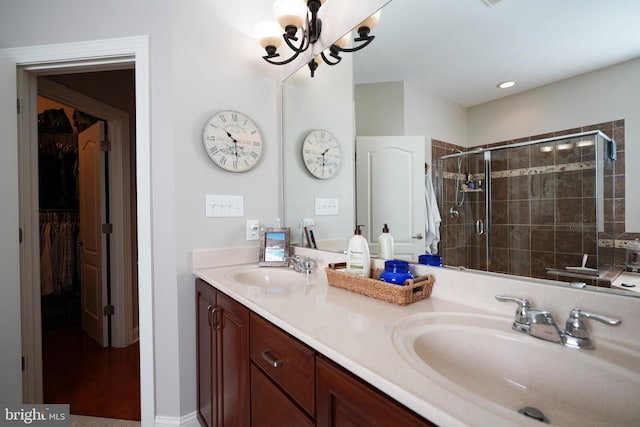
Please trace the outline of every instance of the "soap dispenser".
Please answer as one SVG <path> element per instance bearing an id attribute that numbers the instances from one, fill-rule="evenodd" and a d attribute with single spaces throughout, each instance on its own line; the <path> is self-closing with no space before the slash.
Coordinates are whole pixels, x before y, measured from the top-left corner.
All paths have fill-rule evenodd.
<path id="1" fill-rule="evenodd" d="M 378 257 L 382 259 L 389 260 L 394 259 L 394 240 L 392 236 L 389 231 L 388 225 L 385 223 L 383 227 L 382 232 L 378 239 Z"/>
<path id="2" fill-rule="evenodd" d="M 368 242 L 362 235 L 361 229 L 362 225 L 357 225 L 353 235 L 349 241 L 347 251 L 347 272 L 353 274 L 366 278 L 370 277 L 370 254 Z"/>

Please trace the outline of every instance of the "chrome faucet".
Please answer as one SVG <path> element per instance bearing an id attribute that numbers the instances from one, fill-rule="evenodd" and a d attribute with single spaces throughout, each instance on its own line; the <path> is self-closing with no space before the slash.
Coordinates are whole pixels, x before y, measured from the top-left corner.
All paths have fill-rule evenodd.
<path id="1" fill-rule="evenodd" d="M 313 258 L 309 257 L 302 257 L 295 255 L 293 256 L 288 256 L 283 259 L 288 263 L 286 264 L 290 266 L 292 265 L 295 271 L 304 273 L 308 275 L 308 274 L 312 273 L 316 266 L 316 262 Z"/>
<path id="2" fill-rule="evenodd" d="M 521 298 L 496 295 L 495 298 L 502 302 L 516 302 L 518 306 L 512 328 L 519 332 L 526 333 L 534 337 L 553 342 L 560 343 L 572 348 L 590 349 L 594 348 L 593 341 L 590 339 L 586 325 L 583 319 L 590 318 L 612 326 L 620 324 L 621 320 L 588 312 L 575 308 L 571 312 L 563 331 L 559 329 L 551 313 L 544 310 L 532 309 L 529 301 L 525 298 Z"/>

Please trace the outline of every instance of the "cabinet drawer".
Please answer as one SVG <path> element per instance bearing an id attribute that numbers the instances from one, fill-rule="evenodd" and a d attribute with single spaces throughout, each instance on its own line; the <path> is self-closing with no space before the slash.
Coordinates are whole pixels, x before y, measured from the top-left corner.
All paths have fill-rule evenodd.
<path id="1" fill-rule="evenodd" d="M 280 329 L 255 314 L 251 312 L 250 323 L 250 353 L 252 361 L 257 365 L 313 418 L 315 414 L 315 351 Z"/>

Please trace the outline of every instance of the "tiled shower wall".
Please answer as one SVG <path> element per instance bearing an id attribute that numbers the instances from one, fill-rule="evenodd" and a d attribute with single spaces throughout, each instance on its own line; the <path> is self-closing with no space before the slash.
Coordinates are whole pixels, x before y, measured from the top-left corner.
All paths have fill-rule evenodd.
<path id="1" fill-rule="evenodd" d="M 575 148 L 568 150 L 539 151 L 539 145 L 492 151 L 492 258 L 489 266 L 484 254 L 485 236 L 475 234 L 476 220 L 484 217 L 484 192 L 465 192 L 465 202 L 461 201 L 455 178 L 458 174 L 457 160 L 448 160 L 445 164 L 443 185 L 437 185 L 442 219 L 440 250 L 446 264 L 526 276 L 546 278 L 546 268 L 562 268 L 569 265 L 580 266 L 584 252 L 591 255 L 587 266 L 595 267 L 595 255 L 598 250 L 603 263 L 623 265 L 625 252 L 623 248 L 612 248 L 640 236 L 625 232 L 624 215 L 624 120 L 620 120 L 492 144 L 482 148 L 499 146 L 595 130 L 600 130 L 617 141 L 618 157 L 613 170 L 605 171 L 605 212 L 616 212 L 605 217 L 605 230 L 616 231 L 608 235 L 601 233 L 598 241 L 594 225 L 595 215 L 595 170 L 589 160 L 593 160 L 593 147 Z M 473 155 L 463 160 L 460 168 L 463 174 L 469 172 L 481 177 L 483 169 L 482 155 Z M 468 149 L 445 142 L 432 140 L 432 159 Z M 455 219 L 449 212 L 452 207 L 459 213 Z"/>

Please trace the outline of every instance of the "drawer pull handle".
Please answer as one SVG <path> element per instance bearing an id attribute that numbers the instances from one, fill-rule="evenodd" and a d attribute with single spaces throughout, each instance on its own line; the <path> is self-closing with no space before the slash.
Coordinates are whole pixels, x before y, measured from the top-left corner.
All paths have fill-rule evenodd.
<path id="1" fill-rule="evenodd" d="M 270 350 L 263 350 L 261 353 L 262 358 L 271 366 L 274 368 L 276 368 L 280 367 L 284 365 L 284 361 L 282 360 L 276 359 L 271 356 Z"/>
<path id="2" fill-rule="evenodd" d="M 214 329 L 212 330 L 218 331 L 222 329 L 221 327 L 221 323 L 218 319 L 218 314 L 222 308 L 218 307 L 214 307 L 210 306 L 211 308 L 210 312 L 209 325 Z"/>

